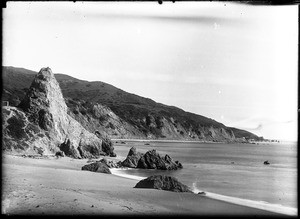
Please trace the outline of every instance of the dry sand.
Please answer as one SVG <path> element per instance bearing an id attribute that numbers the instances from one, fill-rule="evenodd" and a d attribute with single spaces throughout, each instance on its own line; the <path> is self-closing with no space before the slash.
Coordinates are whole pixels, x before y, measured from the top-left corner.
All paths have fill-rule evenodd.
<path id="1" fill-rule="evenodd" d="M 65 157 L 57 159 L 53 157 L 41 159 L 26 158 L 18 156 L 8 155 L 3 155 L 2 160 L 2 214 L 14 215 L 15 214 L 40 214 L 51 215 L 55 214 L 60 215 L 64 214 L 73 215 L 97 215 L 95 214 L 114 215 L 270 215 L 280 215 L 270 212 L 233 204 L 208 198 L 197 194 L 179 193 L 150 189 L 141 189 L 133 188 L 138 181 L 109 174 L 81 171 L 81 167 L 87 163 L 87 159 L 79 160 Z"/>

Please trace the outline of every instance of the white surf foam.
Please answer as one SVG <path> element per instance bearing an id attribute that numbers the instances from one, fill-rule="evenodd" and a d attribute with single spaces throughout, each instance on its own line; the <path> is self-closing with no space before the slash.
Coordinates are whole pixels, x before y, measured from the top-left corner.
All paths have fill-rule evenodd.
<path id="1" fill-rule="evenodd" d="M 210 198 L 227 202 L 239 205 L 255 208 L 273 212 L 292 216 L 297 216 L 298 214 L 298 209 L 296 208 L 289 207 L 278 204 L 272 204 L 267 202 L 261 201 L 257 201 L 239 198 L 235 197 L 227 196 L 209 192 L 207 192 L 200 190 L 196 187 L 196 183 L 193 183 L 192 191 L 196 194 L 200 192 L 205 192 L 205 196 Z M 122 171 L 122 169 L 115 168 L 111 168 L 111 173 L 114 175 L 138 181 L 139 181 L 144 179 L 148 177 L 143 177 L 126 174 Z M 125 169 L 129 169 L 131 168 L 127 168 Z"/>
<path id="2" fill-rule="evenodd" d="M 287 215 L 296 216 L 298 215 L 298 209 L 296 208 L 289 207 L 278 204 L 272 204 L 267 202 L 261 201 L 257 201 L 245 199 L 234 197 L 227 196 L 209 192 L 205 192 L 206 197 L 212 198 L 218 200 L 220 200 L 231 203 L 244 206 L 251 207 L 264 210 L 273 212 Z M 196 188 L 195 183 L 193 183 L 193 192 L 197 194 L 200 192 L 204 192 Z"/>
<path id="3" fill-rule="evenodd" d="M 114 175 L 130 179 L 133 179 L 139 181 L 145 179 L 146 177 L 135 176 L 133 175 L 126 174 L 122 172 L 122 169 L 114 168 L 110 168 L 111 173 Z M 127 169 L 129 169 L 128 167 Z"/>

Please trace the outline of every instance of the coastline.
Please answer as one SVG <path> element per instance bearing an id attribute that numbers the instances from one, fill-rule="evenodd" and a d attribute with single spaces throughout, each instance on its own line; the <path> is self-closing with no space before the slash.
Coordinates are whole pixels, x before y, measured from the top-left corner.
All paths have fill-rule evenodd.
<path id="1" fill-rule="evenodd" d="M 191 140 L 180 140 L 164 139 L 110 139 L 113 141 L 118 141 L 120 143 L 119 141 L 128 142 L 149 142 L 166 143 L 227 143 L 225 142 L 219 142 L 207 141 Z"/>
<path id="2" fill-rule="evenodd" d="M 84 159 L 80 160 L 64 157 L 59 159 L 53 158 L 34 159 L 21 157 L 10 155 L 3 155 L 3 185 L 2 214 L 44 214 L 48 215 L 59 214 L 66 214 L 71 215 L 84 214 L 121 215 L 125 214 L 148 215 L 256 215 L 283 215 L 281 214 L 239 205 L 194 194 L 180 193 L 151 189 L 139 189 L 133 188 L 137 182 L 137 179 L 130 179 L 110 174 L 97 173 L 86 171 L 81 171 L 81 167 L 88 161 Z"/>
<path id="3" fill-rule="evenodd" d="M 183 140 L 165 139 L 116 139 L 112 138 L 111 140 L 115 142 L 119 142 L 116 144 L 123 144 L 120 142 L 136 142 L 147 143 L 151 142 L 162 143 L 193 143 L 212 144 L 225 144 L 229 142 L 225 141 L 207 141 L 201 140 L 203 141 L 197 140 Z M 253 141 L 249 142 L 233 141 L 229 143 L 238 144 L 240 143 L 245 144 L 259 144 L 263 145 L 278 144 L 294 144 L 298 142 L 296 141 L 287 141 L 283 140 L 279 142 L 261 141 Z"/>
<path id="4" fill-rule="evenodd" d="M 296 216 L 298 212 L 296 208 L 289 207 L 278 204 L 266 203 L 268 202 L 261 201 L 257 201 L 245 199 L 234 197 L 227 196 L 200 190 L 194 186 L 196 185 L 194 183 L 192 189 L 193 193 L 197 194 L 200 192 L 204 192 L 206 193 L 205 197 L 230 203 L 242 206 L 255 208 L 258 209 L 272 212 L 291 216 Z M 135 180 L 138 181 L 146 178 L 147 177 L 142 177 L 121 173 L 119 173 L 123 170 L 115 168 L 114 168 L 112 169 L 111 170 L 112 174 L 122 177 Z"/>

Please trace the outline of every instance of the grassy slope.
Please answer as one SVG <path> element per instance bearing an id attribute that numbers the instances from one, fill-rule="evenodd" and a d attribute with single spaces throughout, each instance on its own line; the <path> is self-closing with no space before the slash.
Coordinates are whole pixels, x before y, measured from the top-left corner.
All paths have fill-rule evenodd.
<path id="1" fill-rule="evenodd" d="M 72 98 L 74 100 L 84 100 L 90 102 L 96 102 L 110 107 L 113 112 L 124 120 L 140 129 L 145 129 L 141 125 L 141 120 L 150 114 L 157 118 L 163 116 L 168 119 L 172 117 L 185 127 L 187 128 L 191 126 L 195 129 L 200 126 L 212 126 L 219 128 L 232 129 L 234 133 L 237 137 L 244 137 L 257 139 L 257 136 L 249 132 L 242 130 L 233 128 L 229 128 L 214 120 L 203 116 L 183 111 L 183 110 L 173 106 L 168 106 L 154 101 L 148 98 L 141 97 L 124 91 L 106 83 L 97 81 L 95 82 L 90 82 L 81 80 L 62 74 L 54 74 L 59 83 L 63 93 L 64 97 Z M 32 71 L 21 68 L 7 67 L 2 67 L 2 76 L 4 81 L 3 85 L 4 91 L 2 95 L 3 100 L 9 100 L 12 105 L 17 105 L 18 100 L 22 99 L 30 85 L 34 77 L 37 72 Z"/>

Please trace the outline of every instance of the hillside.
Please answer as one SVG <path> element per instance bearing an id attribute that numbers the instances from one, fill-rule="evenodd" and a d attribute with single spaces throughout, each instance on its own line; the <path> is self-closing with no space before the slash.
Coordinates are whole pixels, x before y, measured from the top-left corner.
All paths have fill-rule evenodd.
<path id="1" fill-rule="evenodd" d="M 111 145 L 107 145 L 107 139 L 100 136 L 96 133 L 92 133 L 87 130 L 77 121 L 68 114 L 68 108 L 66 104 L 58 82 L 55 77 L 50 68 L 43 68 L 35 76 L 25 96 L 17 107 L 7 106 L 2 106 L 2 150 L 14 154 L 22 153 L 29 154 L 52 155 L 57 153 L 61 156 L 65 155 L 75 158 L 97 158 L 101 155 L 105 155 L 116 156 Z"/>
<path id="2" fill-rule="evenodd" d="M 212 119 L 199 115 L 188 112 L 173 106 L 168 106 L 140 96 L 126 92 L 113 86 L 103 82 L 90 82 L 78 79 L 62 74 L 55 74 L 55 77 L 58 81 L 67 105 L 69 114 L 83 125 L 87 129 L 93 132 L 97 130 L 103 135 L 108 135 L 112 138 L 137 138 L 160 139 L 202 140 L 213 141 L 235 141 L 242 138 L 259 140 L 258 136 L 246 131 L 234 128 L 230 128 Z M 8 67 L 2 67 L 3 89 L 2 100 L 8 100 L 13 107 L 18 105 L 28 89 L 34 77 L 37 72 L 32 71 L 20 68 Z"/>

